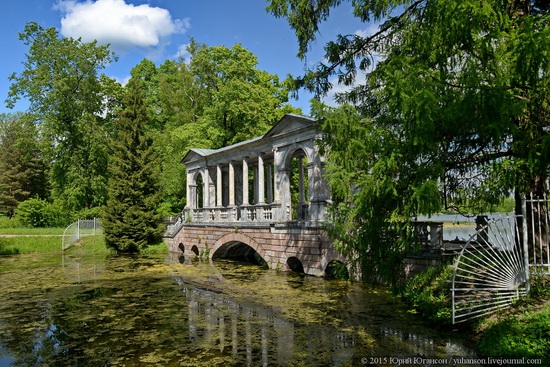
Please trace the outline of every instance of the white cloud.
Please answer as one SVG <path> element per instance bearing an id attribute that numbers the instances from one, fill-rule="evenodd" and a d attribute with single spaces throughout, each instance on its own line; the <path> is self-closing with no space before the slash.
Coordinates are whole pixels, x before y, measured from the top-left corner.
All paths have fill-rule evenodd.
<path id="1" fill-rule="evenodd" d="M 190 44 L 183 44 L 179 46 L 177 52 L 173 55 L 173 59 L 179 60 L 180 59 L 185 60 L 183 61 L 187 63 L 190 62 L 190 58 L 191 54 L 189 53 L 187 49 L 189 45 Z"/>
<path id="2" fill-rule="evenodd" d="M 130 79 L 131 79 L 131 75 L 128 75 L 124 77 L 114 77 L 112 78 L 123 86 L 126 86 Z"/>
<path id="3" fill-rule="evenodd" d="M 353 88 L 366 83 L 366 77 L 364 73 L 360 71 L 358 71 L 356 78 L 353 84 L 349 86 L 347 86 L 338 82 L 338 78 L 336 77 L 331 78 L 329 81 L 332 85 L 332 88 L 328 92 L 326 96 L 321 100 L 328 105 L 334 107 L 338 105 L 336 101 L 336 95 L 348 92 L 352 90 Z"/>
<path id="4" fill-rule="evenodd" d="M 66 37 L 79 38 L 86 42 L 97 40 L 99 44 L 110 44 L 112 49 L 119 52 L 123 52 L 135 47 L 144 48 L 154 48 L 161 47 L 166 43 L 169 36 L 179 33 L 184 33 L 190 26 L 188 19 L 172 19 L 171 15 L 168 10 L 146 4 L 140 5 L 127 4 L 124 0 L 86 0 L 82 2 L 74 0 L 60 0 L 54 7 L 63 13 L 61 24 L 61 34 Z"/>
<path id="5" fill-rule="evenodd" d="M 363 38 L 369 37 L 373 35 L 379 31 L 379 25 L 381 24 L 375 23 L 369 23 L 366 28 L 362 29 L 359 29 L 354 32 L 354 34 Z"/>

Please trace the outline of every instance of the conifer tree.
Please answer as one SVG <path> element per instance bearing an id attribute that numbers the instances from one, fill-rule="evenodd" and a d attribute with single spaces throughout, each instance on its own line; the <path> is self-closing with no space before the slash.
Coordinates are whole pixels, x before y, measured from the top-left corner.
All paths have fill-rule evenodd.
<path id="1" fill-rule="evenodd" d="M 112 248 L 119 252 L 138 252 L 148 246 L 161 240 L 162 229 L 160 216 L 157 212 L 159 201 L 159 162 L 152 145 L 152 139 L 147 133 L 148 119 L 142 93 L 136 83 L 130 82 L 127 88 L 127 92 L 124 102 L 125 107 L 118 120 L 118 129 L 117 138 L 113 142 L 113 149 L 109 164 L 108 199 L 104 215 L 103 224 L 107 246 Z"/>
<path id="2" fill-rule="evenodd" d="M 18 114 L 0 114 L 0 213 L 12 218 L 19 203 L 32 197 L 46 198 L 48 189 L 46 174 L 47 170 L 47 165 L 43 157 L 43 153 L 40 147 L 39 134 L 31 115 Z"/>

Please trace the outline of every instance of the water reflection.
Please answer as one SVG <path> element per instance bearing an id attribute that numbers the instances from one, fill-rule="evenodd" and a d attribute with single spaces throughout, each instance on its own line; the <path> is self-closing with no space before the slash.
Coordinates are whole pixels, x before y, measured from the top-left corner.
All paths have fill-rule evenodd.
<path id="1" fill-rule="evenodd" d="M 419 320 L 411 316 L 382 289 L 370 289 L 340 281 L 332 281 L 301 275 L 264 270 L 256 266 L 224 261 L 214 263 L 193 261 L 176 257 L 169 259 L 134 257 L 85 257 L 18 256 L 0 259 L 0 282 L 3 286 L 0 296 L 0 366 L 303 366 L 360 366 L 363 357 L 426 355 L 431 357 L 472 356 L 472 352 L 451 336 L 426 328 Z"/>

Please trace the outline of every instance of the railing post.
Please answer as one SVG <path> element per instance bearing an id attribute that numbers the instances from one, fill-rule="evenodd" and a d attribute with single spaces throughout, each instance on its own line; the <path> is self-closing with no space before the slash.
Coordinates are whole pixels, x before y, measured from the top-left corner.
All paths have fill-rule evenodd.
<path id="1" fill-rule="evenodd" d="M 528 243 L 528 238 L 527 215 L 527 209 L 526 205 L 527 199 L 526 197 L 522 199 L 522 219 L 523 241 L 522 239 L 523 245 L 524 265 L 525 269 L 526 291 L 528 294 L 530 290 L 529 278 L 530 278 L 529 260 Z"/>

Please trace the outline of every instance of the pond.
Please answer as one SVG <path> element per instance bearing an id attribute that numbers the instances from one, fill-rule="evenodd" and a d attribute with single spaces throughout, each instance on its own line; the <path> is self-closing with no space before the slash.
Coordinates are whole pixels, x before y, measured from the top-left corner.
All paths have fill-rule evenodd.
<path id="1" fill-rule="evenodd" d="M 422 356 L 437 358 L 456 356 L 473 357 L 474 353 L 453 332 L 431 329 L 392 298 L 387 290 L 339 281 L 261 269 L 257 266 L 223 260 L 212 262 L 186 259 L 172 255 L 168 257 L 89 256 L 60 255 L 23 255 L 0 258 L 0 366 L 309 366 L 361 366 L 378 358 Z"/>

